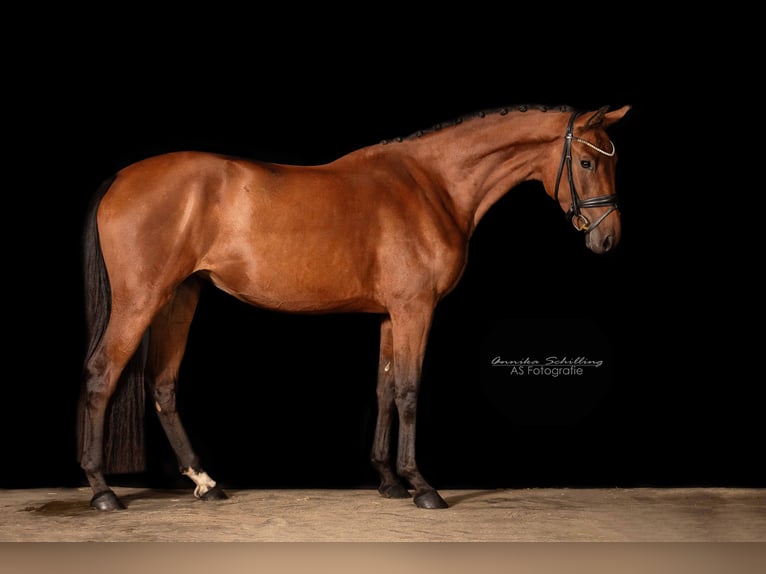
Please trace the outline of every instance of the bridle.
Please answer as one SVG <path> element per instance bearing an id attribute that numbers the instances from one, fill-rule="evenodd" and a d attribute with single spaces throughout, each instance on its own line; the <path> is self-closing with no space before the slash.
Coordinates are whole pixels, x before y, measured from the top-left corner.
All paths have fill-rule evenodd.
<path id="1" fill-rule="evenodd" d="M 566 164 L 572 202 L 565 216 L 570 219 L 576 230 L 587 233 L 594 229 L 610 214 L 617 209 L 617 197 L 614 193 L 581 200 L 576 190 L 573 176 L 571 146 L 573 139 L 608 157 L 614 156 L 615 152 L 614 143 L 610 141 L 612 148 L 610 153 L 583 139 L 573 136 L 573 128 L 574 120 L 582 112 L 574 112 L 569 120 L 565 140 L 563 152 L 556 179 L 554 195 L 554 199 L 558 202 L 559 185 L 565 163 Z M 610 208 L 605 212 L 592 224 L 587 217 L 581 213 L 581 208 L 606 207 Z"/>

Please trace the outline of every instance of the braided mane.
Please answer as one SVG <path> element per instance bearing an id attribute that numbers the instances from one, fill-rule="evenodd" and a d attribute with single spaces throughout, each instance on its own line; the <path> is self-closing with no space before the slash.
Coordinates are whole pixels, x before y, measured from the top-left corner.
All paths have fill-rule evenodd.
<path id="1" fill-rule="evenodd" d="M 523 113 L 532 109 L 544 112 L 550 111 L 565 112 L 574 112 L 573 108 L 567 105 L 554 106 L 550 106 L 538 104 L 523 104 L 510 107 L 502 107 L 482 110 L 463 115 L 459 117 L 449 121 L 437 123 L 429 128 L 419 130 L 404 137 L 399 137 L 383 140 L 379 143 L 385 144 L 415 139 L 442 129 L 458 125 L 464 122 L 484 118 L 495 114 L 504 115 L 514 111 Z"/>

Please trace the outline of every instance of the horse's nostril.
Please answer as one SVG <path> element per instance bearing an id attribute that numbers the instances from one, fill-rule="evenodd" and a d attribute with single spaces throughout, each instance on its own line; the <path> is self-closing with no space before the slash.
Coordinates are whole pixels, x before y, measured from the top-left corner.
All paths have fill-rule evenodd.
<path id="1" fill-rule="evenodd" d="M 614 242 L 613 241 L 613 235 L 609 235 L 603 240 L 602 245 L 603 251 L 606 252 L 610 250 L 613 246 Z"/>

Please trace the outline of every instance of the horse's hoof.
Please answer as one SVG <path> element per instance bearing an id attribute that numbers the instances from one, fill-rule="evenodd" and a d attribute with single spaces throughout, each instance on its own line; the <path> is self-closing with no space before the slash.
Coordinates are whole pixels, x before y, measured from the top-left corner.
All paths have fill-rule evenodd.
<path id="1" fill-rule="evenodd" d="M 391 484 L 393 485 L 382 486 L 378 489 L 380 494 L 385 498 L 400 499 L 411 498 L 409 491 L 400 484 Z"/>
<path id="2" fill-rule="evenodd" d="M 427 509 L 440 509 L 447 508 L 448 504 L 444 500 L 434 489 L 414 497 L 414 502 L 417 507 Z"/>
<path id="3" fill-rule="evenodd" d="M 98 510 L 103 511 L 123 510 L 126 508 L 114 493 L 113 491 L 107 490 L 96 495 L 91 499 L 90 506 Z"/>
<path id="4" fill-rule="evenodd" d="M 223 490 L 217 486 L 215 486 L 200 496 L 200 500 L 208 501 L 225 500 L 229 498 L 227 494 Z"/>

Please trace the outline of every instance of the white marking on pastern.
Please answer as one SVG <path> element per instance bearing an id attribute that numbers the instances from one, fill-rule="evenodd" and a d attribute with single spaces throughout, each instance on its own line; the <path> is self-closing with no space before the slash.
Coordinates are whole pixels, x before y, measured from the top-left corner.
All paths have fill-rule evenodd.
<path id="1" fill-rule="evenodd" d="M 216 482 L 204 471 L 197 471 L 192 468 L 188 468 L 181 473 L 187 476 L 197 485 L 194 491 L 194 495 L 199 498 L 216 486 Z"/>

